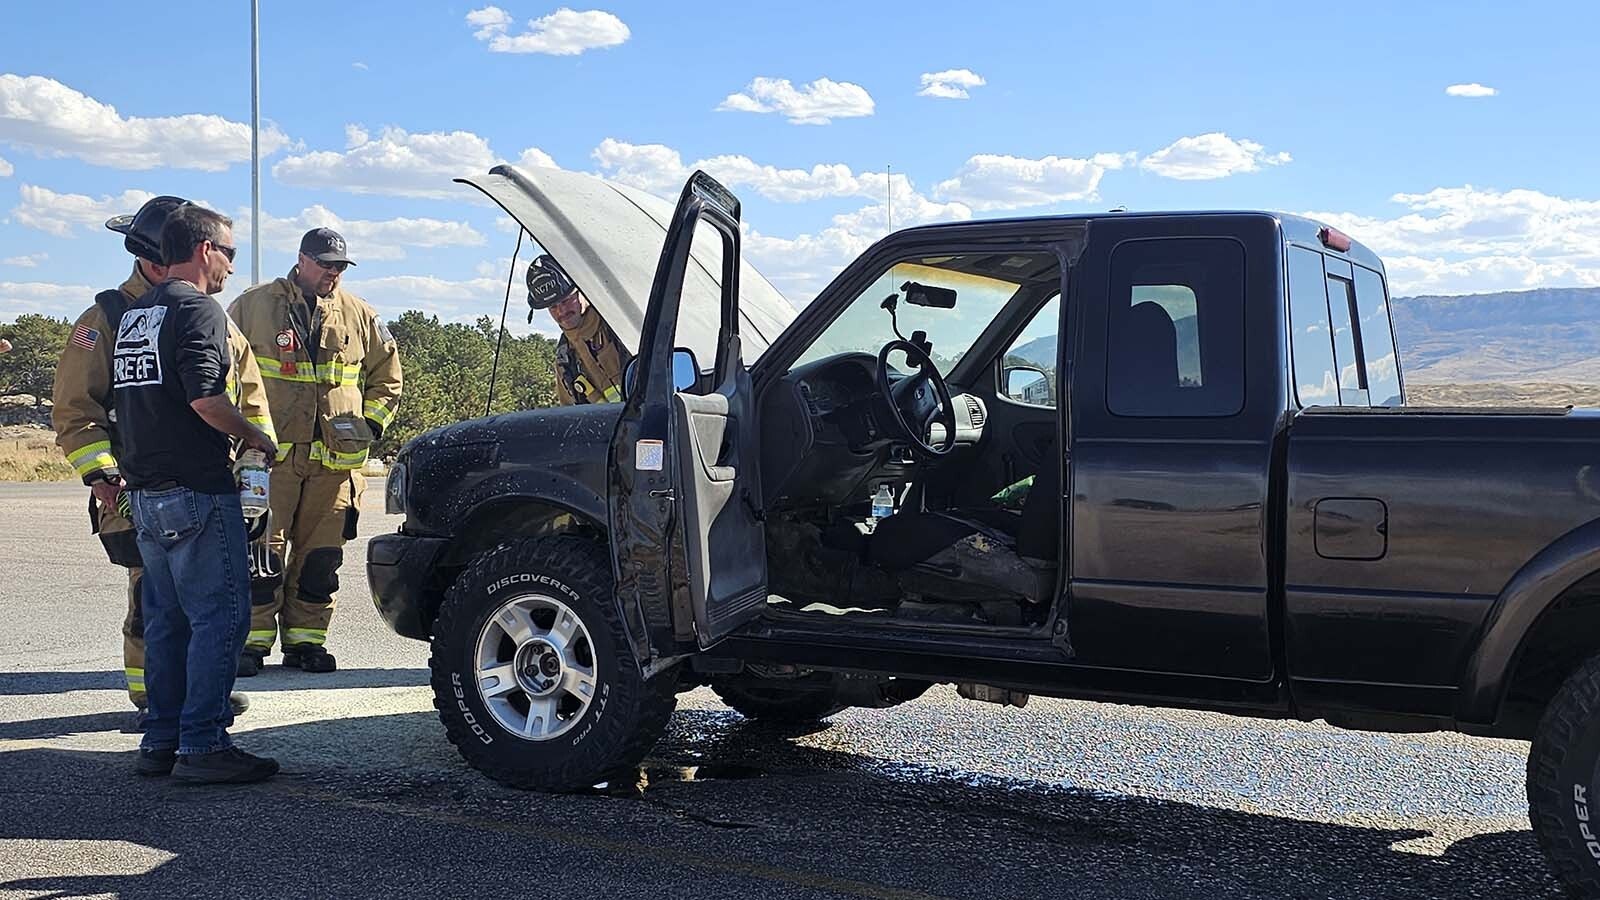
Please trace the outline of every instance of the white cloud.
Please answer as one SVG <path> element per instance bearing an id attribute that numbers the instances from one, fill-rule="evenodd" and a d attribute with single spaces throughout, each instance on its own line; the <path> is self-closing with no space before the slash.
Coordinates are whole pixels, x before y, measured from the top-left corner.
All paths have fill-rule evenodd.
<path id="1" fill-rule="evenodd" d="M 1144 158 L 1141 167 L 1160 176 L 1182 180 L 1204 180 L 1221 178 L 1236 174 L 1257 171 L 1264 166 L 1283 165 L 1293 159 L 1287 152 L 1267 153 L 1261 144 L 1245 139 L 1236 140 L 1221 132 L 1213 132 L 1201 135 L 1181 138 L 1172 144 Z"/>
<path id="2" fill-rule="evenodd" d="M 0 177 L 9 177 L 13 175 L 15 170 L 13 165 L 3 158 L 0 158 Z"/>
<path id="3" fill-rule="evenodd" d="M 30 313 L 69 318 L 76 316 L 91 304 L 97 289 L 90 286 L 36 282 L 10 282 L 0 281 L 0 310 L 4 310 L 3 316 L 12 320 L 19 315 Z"/>
<path id="4" fill-rule="evenodd" d="M 47 77 L 0 74 L 0 142 L 48 157 L 74 157 L 95 165 L 131 170 L 145 170 L 159 167 L 219 171 L 250 159 L 250 126 L 215 115 L 197 114 L 149 118 L 123 115 L 112 107 Z M 270 124 L 261 131 L 261 150 L 266 156 L 290 144 L 286 136 Z"/>
<path id="5" fill-rule="evenodd" d="M 1490 97 L 1498 95 L 1497 89 L 1474 82 L 1448 85 L 1445 90 L 1446 94 L 1453 97 L 1476 98 Z"/>
<path id="6" fill-rule="evenodd" d="M 11 216 L 16 223 L 62 238 L 74 237 L 79 229 L 103 230 L 104 223 L 113 216 L 134 213 L 155 194 L 139 190 L 128 190 L 119 195 L 96 198 L 79 194 L 59 193 L 39 186 L 24 184 L 20 187 L 20 204 L 12 209 Z"/>
<path id="7" fill-rule="evenodd" d="M 933 194 L 942 199 L 959 201 L 977 210 L 1003 210 L 1095 199 L 1102 178 L 1107 171 L 1121 168 L 1132 161 L 1132 155 L 1102 153 L 1088 159 L 1052 156 L 1036 159 L 984 154 L 970 157 L 956 176 L 937 185 Z"/>
<path id="8" fill-rule="evenodd" d="M 351 63 L 352 68 L 362 71 L 366 71 L 369 70 L 369 66 L 364 62 L 356 61 Z"/>
<path id="9" fill-rule="evenodd" d="M 347 239 L 351 256 L 358 263 L 405 258 L 407 248 L 469 247 L 486 244 L 485 237 L 465 222 L 403 217 L 385 220 L 345 220 L 322 205 L 312 205 L 293 217 L 278 217 L 262 211 L 263 248 L 290 254 L 297 252 L 300 240 L 306 231 L 320 227 L 333 228 Z M 245 244 L 250 238 L 248 211 L 242 211 L 236 218 L 235 232 L 238 241 Z"/>
<path id="10" fill-rule="evenodd" d="M 527 148 L 522 153 L 516 163 L 519 167 L 528 168 L 560 168 L 553 158 L 539 148 Z"/>
<path id="11" fill-rule="evenodd" d="M 677 193 L 694 170 L 703 169 L 730 188 L 751 189 L 764 198 L 779 202 L 804 202 L 827 198 L 848 197 L 880 198 L 885 196 L 887 185 L 884 174 L 870 172 L 856 173 L 844 164 L 818 164 L 808 169 L 785 169 L 758 163 L 743 155 L 720 155 L 685 164 L 678 150 L 659 144 L 637 145 L 606 138 L 590 155 L 598 164 L 602 177 L 655 193 L 671 196 Z M 895 175 L 896 194 L 911 192 L 909 180 L 903 175 Z"/>
<path id="12" fill-rule="evenodd" d="M 600 10 L 578 11 L 563 7 L 550 14 L 528 22 L 529 30 L 521 34 L 510 35 L 511 15 L 498 7 L 490 6 L 469 12 L 465 20 L 475 29 L 474 37 L 487 43 L 490 51 L 498 53 L 532 53 L 552 55 L 576 55 L 592 49 L 599 49 L 622 45 L 632 36 L 629 27 L 614 14 Z"/>
<path id="13" fill-rule="evenodd" d="M 0 265 L 12 266 L 26 268 L 34 268 L 48 258 L 48 253 L 38 253 L 16 256 L 0 259 Z"/>
<path id="14" fill-rule="evenodd" d="M 474 37 L 480 40 L 488 40 L 497 35 L 504 34 L 513 20 L 509 13 L 495 6 L 490 6 L 471 11 L 466 16 L 467 23 L 477 29 L 474 33 Z"/>
<path id="15" fill-rule="evenodd" d="M 1600 285 L 1600 200 L 1570 199 L 1530 190 L 1483 190 L 1469 186 L 1440 188 L 1421 194 L 1396 193 L 1390 200 L 1407 210 L 1391 218 L 1338 212 L 1309 212 L 1305 215 L 1338 227 L 1382 256 L 1390 273 L 1392 291 L 1398 295 L 1421 293 L 1463 293 L 1572 284 Z"/>
<path id="16" fill-rule="evenodd" d="M 467 131 L 414 133 L 398 128 L 386 128 L 374 138 L 360 125 L 346 125 L 347 148 L 343 151 L 319 151 L 289 157 L 272 166 L 272 175 L 289 186 L 318 190 L 335 190 L 359 194 L 381 194 L 440 199 L 461 199 L 475 193 L 451 182 L 462 175 L 484 172 L 503 161 L 481 136 Z M 538 157 L 552 165 L 554 161 L 537 149 L 525 149 L 520 160 L 525 164 Z"/>
<path id="17" fill-rule="evenodd" d="M 933 73 L 925 73 L 920 76 L 922 88 L 917 95 L 945 99 L 969 99 L 969 89 L 987 84 L 983 77 L 968 69 L 951 69 Z"/>
<path id="18" fill-rule="evenodd" d="M 717 107 L 718 111 L 765 113 L 778 113 L 788 118 L 791 124 L 829 124 L 832 119 L 871 116 L 875 110 L 874 100 L 863 87 L 849 82 L 837 82 L 823 77 L 797 88 L 787 79 L 758 77 L 751 81 L 744 92 L 730 95 Z"/>

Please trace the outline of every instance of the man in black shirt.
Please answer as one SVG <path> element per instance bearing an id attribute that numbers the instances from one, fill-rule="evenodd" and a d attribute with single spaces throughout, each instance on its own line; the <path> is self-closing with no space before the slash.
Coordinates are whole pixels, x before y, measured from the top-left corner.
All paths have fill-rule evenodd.
<path id="1" fill-rule="evenodd" d="M 122 453 L 120 461 L 145 570 L 142 599 L 145 626 L 148 717 L 136 771 L 196 783 L 258 781 L 277 773 L 277 761 L 250 755 L 233 746 L 226 730 L 233 720 L 228 699 L 249 622 L 249 576 L 244 519 L 231 465 L 230 436 L 273 459 L 276 442 L 242 415 L 225 393 L 230 360 L 225 312 L 213 298 L 231 273 L 234 250 L 230 219 L 192 204 L 171 213 L 162 231 L 162 250 L 169 276 L 128 308 L 114 330 L 112 380 Z"/>

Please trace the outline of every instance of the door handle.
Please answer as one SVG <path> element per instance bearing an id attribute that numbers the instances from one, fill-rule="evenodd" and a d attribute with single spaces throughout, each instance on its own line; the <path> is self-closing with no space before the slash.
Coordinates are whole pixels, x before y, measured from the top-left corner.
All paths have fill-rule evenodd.
<path id="1" fill-rule="evenodd" d="M 665 489 L 654 489 L 649 491 L 648 494 L 651 498 L 669 500 L 675 500 L 675 493 L 670 487 Z"/>

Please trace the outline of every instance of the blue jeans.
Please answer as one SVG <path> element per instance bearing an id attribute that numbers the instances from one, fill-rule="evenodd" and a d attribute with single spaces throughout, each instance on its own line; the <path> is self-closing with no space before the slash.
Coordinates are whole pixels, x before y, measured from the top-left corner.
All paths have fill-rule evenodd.
<path id="1" fill-rule="evenodd" d="M 131 491 L 132 512 L 144 568 L 142 595 L 148 712 L 142 747 L 148 750 L 176 750 L 181 754 L 203 754 L 231 747 L 226 730 L 233 722 L 229 699 L 250 620 L 247 538 L 239 494 L 204 494 L 180 487 L 161 491 L 139 490 Z"/>

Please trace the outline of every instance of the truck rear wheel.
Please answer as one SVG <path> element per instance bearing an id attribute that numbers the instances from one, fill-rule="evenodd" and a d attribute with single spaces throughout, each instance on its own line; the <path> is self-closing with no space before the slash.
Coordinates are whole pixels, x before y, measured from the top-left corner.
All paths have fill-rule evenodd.
<path id="1" fill-rule="evenodd" d="M 792 679 L 768 678 L 746 672 L 735 676 L 720 678 L 711 682 L 712 689 L 723 702 L 748 719 L 775 724 L 803 724 L 817 722 L 848 708 L 848 704 L 840 701 L 836 677 L 830 672 L 815 672 Z"/>
<path id="2" fill-rule="evenodd" d="M 470 765 L 507 786 L 562 792 L 588 788 L 640 763 L 662 733 L 675 706 L 675 679 L 669 674 L 646 681 L 632 656 L 614 596 L 610 562 L 605 549 L 573 536 L 517 541 L 481 555 L 462 573 L 448 593 L 435 624 L 430 665 L 436 706 L 449 738 Z"/>
<path id="3" fill-rule="evenodd" d="M 1529 759 L 1527 788 L 1532 828 L 1555 874 L 1568 889 L 1583 897 L 1600 897 L 1600 655 L 1590 658 L 1564 683 L 1544 713 L 1533 740 Z"/>

